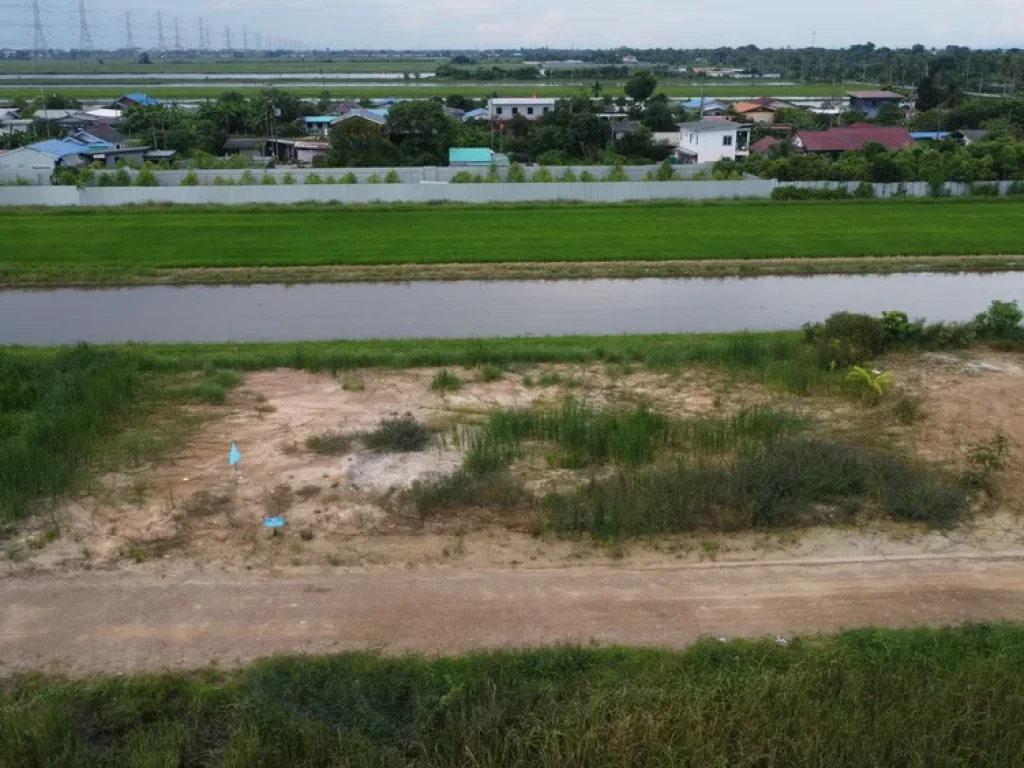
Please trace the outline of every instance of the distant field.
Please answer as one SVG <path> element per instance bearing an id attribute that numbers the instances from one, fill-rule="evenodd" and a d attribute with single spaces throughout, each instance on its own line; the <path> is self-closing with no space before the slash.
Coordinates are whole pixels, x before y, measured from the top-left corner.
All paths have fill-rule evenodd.
<path id="1" fill-rule="evenodd" d="M 0 257 L 0 283 L 116 282 L 178 268 L 529 262 L 554 262 L 711 259 L 734 260 L 771 257 L 834 257 L 985 254 L 1017 254 L 1023 250 L 1024 204 L 1010 200 L 909 200 L 897 201 L 812 203 L 745 202 L 710 204 L 329 207 L 319 206 L 244 208 L 169 208 L 58 210 L 34 209 L 3 213 L 3 248 Z"/>
<path id="2" fill-rule="evenodd" d="M 589 91 L 591 83 L 547 82 L 508 84 L 498 82 L 485 84 L 443 80 L 430 80 L 418 85 L 399 83 L 326 84 L 326 90 L 335 98 L 368 98 L 381 97 L 410 98 L 454 94 L 477 98 L 486 98 L 492 96 L 540 96 L 563 97 Z M 830 84 L 806 84 L 786 85 L 752 83 L 748 85 L 724 85 L 705 88 L 705 93 L 712 97 L 739 97 L 766 94 L 795 97 L 826 97 L 839 95 L 840 89 Z M 261 90 L 257 87 L 233 87 L 230 82 L 219 82 L 212 86 L 167 86 L 126 78 L 122 85 L 145 90 L 151 97 L 167 99 L 193 99 L 216 98 L 222 91 L 233 90 L 253 96 Z M 118 98 L 127 88 L 108 85 L 90 85 L 86 87 L 75 87 L 65 83 L 48 83 L 43 86 L 47 93 L 60 93 L 84 101 Z M 700 85 L 685 82 L 660 84 L 658 90 L 670 96 L 699 96 Z M 16 88 L 0 82 L 0 98 L 8 99 L 19 97 L 33 98 L 39 94 L 36 88 Z M 325 89 L 321 86 L 291 87 L 285 82 L 268 83 L 300 96 L 317 97 Z M 602 81 L 604 92 L 614 97 L 624 95 L 622 81 Z"/>
<path id="3" fill-rule="evenodd" d="M 1001 623 L 944 630 L 857 630 L 826 638 L 797 638 L 781 649 L 772 640 L 720 642 L 709 639 L 681 653 L 650 649 L 569 647 L 436 658 L 351 653 L 330 657 L 274 657 L 233 672 L 212 666 L 191 674 L 122 675 L 74 681 L 48 674 L 13 678 L 0 688 L 0 732 L 5 738 L 5 766 L 181 765 L 198 766 L 558 766 L 1018 766 L 1024 747 L 1024 696 L 1020 673 L 1024 658 L 1024 628 Z"/>
<path id="4" fill-rule="evenodd" d="M 353 73 L 376 72 L 433 72 L 446 59 L 353 60 L 233 59 L 210 59 L 201 60 L 170 60 L 154 59 L 152 64 L 144 65 L 134 61 L 114 60 L 48 60 L 37 62 L 0 60 L 0 74 L 46 75 L 51 74 L 135 74 L 141 76 L 160 73 L 194 74 L 199 73 L 229 73 L 233 74 L 307 72 Z"/>

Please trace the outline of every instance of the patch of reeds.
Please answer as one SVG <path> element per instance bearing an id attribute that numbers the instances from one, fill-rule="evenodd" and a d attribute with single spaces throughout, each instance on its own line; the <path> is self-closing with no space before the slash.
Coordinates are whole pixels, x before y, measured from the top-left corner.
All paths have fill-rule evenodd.
<path id="1" fill-rule="evenodd" d="M 374 430 L 363 434 L 361 438 L 366 447 L 372 450 L 387 452 L 407 452 L 424 450 L 430 443 L 433 436 L 430 430 L 424 425 L 419 422 L 410 413 L 401 416 L 383 419 Z"/>
<path id="2" fill-rule="evenodd" d="M 947 527 L 957 522 L 967 507 L 968 495 L 936 474 L 891 455 L 847 444 L 804 438 L 781 440 L 768 451 L 743 453 L 728 462 L 704 463 L 681 459 L 671 467 L 624 468 L 610 478 L 594 479 L 575 492 L 551 495 L 545 499 L 549 527 L 558 532 L 590 535 L 600 539 L 700 530 L 736 530 L 850 522 L 867 505 L 872 505 L 890 518 Z"/>
<path id="3" fill-rule="evenodd" d="M 453 372 L 447 369 L 442 369 L 435 374 L 430 384 L 430 390 L 439 392 L 456 391 L 462 388 L 462 380 Z"/>
<path id="4" fill-rule="evenodd" d="M 440 510 L 471 507 L 491 509 L 506 509 L 530 501 L 531 497 L 517 481 L 507 471 L 497 470 L 479 473 L 462 470 L 435 483 L 416 483 L 405 495 L 421 518 L 431 517 Z"/>

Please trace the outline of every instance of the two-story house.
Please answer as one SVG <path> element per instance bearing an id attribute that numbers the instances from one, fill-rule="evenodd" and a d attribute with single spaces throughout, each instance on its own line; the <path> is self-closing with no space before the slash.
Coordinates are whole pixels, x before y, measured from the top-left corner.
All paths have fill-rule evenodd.
<path id="1" fill-rule="evenodd" d="M 679 132 L 679 141 L 675 154 L 682 163 L 709 163 L 721 160 L 733 160 L 749 155 L 750 126 L 725 119 L 705 119 L 702 120 L 678 124 Z"/>

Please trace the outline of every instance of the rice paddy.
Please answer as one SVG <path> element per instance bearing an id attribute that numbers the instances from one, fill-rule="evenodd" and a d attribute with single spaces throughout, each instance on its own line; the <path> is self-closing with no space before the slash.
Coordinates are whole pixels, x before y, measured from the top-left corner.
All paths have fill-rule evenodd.
<path id="1" fill-rule="evenodd" d="M 710 204 L 676 203 L 633 205 L 400 206 L 382 207 L 298 206 L 275 208 L 167 208 L 49 211 L 29 209 L 5 217 L 5 250 L 0 262 L 0 284 L 62 285 L 137 283 L 188 280 L 189 269 L 197 282 L 231 281 L 234 269 L 244 282 L 268 280 L 245 269 L 297 269 L 301 267 L 589 262 L 673 262 L 805 257 L 809 258 L 986 255 L 1019 254 L 1024 207 L 1014 200 L 936 200 L 805 202 L 748 201 Z M 47 236 L 59 224 L 63 235 L 57 242 Z M 622 238 L 623 231 L 643 231 L 643 237 Z M 161 232 L 161 237 L 136 237 L 138 231 Z M 212 277 L 203 270 L 209 268 L 229 270 Z"/>

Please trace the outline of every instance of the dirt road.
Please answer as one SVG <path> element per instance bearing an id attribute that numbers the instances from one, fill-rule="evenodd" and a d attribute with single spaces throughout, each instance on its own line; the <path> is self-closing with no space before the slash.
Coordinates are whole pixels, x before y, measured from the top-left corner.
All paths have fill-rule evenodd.
<path id="1" fill-rule="evenodd" d="M 317 653 L 372 648 L 395 652 L 454 653 L 474 649 L 559 643 L 615 643 L 680 647 L 703 635 L 751 636 L 816 632 L 866 625 L 898 626 L 951 623 L 968 620 L 1024 619 L 1024 552 L 1007 556 L 713 566 L 650 570 L 598 567 L 532 571 L 488 570 L 361 571 L 275 576 L 213 574 L 186 577 L 126 572 L 85 573 L 63 577 L 10 578 L 0 582 L 0 674 L 41 668 L 77 673 L 196 667 L 215 661 L 226 666 L 274 653 Z"/>

